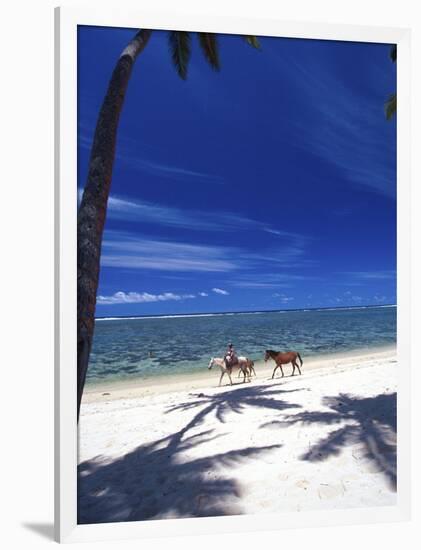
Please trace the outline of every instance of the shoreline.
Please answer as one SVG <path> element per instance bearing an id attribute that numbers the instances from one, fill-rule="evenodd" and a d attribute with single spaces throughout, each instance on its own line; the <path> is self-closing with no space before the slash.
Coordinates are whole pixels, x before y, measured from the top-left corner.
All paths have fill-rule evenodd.
<path id="1" fill-rule="evenodd" d="M 151 396 L 192 390 L 218 387 L 220 373 L 219 368 L 215 366 L 210 372 L 205 365 L 202 372 L 173 374 L 144 378 L 134 378 L 130 380 L 121 380 L 109 382 L 92 383 L 85 386 L 82 404 L 102 402 Z M 331 367 L 341 367 L 345 368 L 354 366 L 355 362 L 363 362 L 375 359 L 387 359 L 392 355 L 396 355 L 396 345 L 387 345 L 385 346 L 347 351 L 303 358 L 303 374 L 310 372 L 327 369 Z M 272 361 L 266 362 L 262 359 L 255 362 L 256 377 L 252 377 L 252 382 L 261 382 L 271 376 L 276 364 Z M 233 387 L 243 383 L 241 378 L 237 378 L 237 370 L 232 373 Z M 291 365 L 284 365 L 285 380 L 290 377 Z M 225 375 L 221 387 L 226 387 L 229 381 Z M 281 379 L 279 368 L 274 379 Z"/>

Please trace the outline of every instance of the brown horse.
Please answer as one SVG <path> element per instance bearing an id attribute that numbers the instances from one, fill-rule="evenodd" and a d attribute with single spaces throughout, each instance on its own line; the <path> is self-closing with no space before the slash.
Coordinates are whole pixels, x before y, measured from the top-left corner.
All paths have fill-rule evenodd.
<path id="1" fill-rule="evenodd" d="M 249 377 L 251 378 L 252 375 L 257 376 L 254 367 L 254 361 L 244 357 L 240 357 L 239 359 L 241 360 L 245 360 L 245 368 L 248 372 Z M 238 373 L 238 377 L 240 377 L 242 373 L 242 369 L 239 369 Z"/>
<path id="2" fill-rule="evenodd" d="M 284 376 L 282 365 L 285 364 L 291 363 L 293 367 L 293 371 L 291 376 L 294 376 L 296 366 L 297 367 L 300 375 L 302 374 L 299 366 L 297 362 L 297 358 L 299 359 L 302 367 L 303 362 L 299 353 L 294 351 L 286 352 L 282 352 L 270 350 L 265 350 L 265 362 L 267 362 L 270 358 L 274 360 L 276 364 L 276 366 L 273 372 L 272 378 L 273 380 L 277 368 L 280 368 L 283 378 Z"/>

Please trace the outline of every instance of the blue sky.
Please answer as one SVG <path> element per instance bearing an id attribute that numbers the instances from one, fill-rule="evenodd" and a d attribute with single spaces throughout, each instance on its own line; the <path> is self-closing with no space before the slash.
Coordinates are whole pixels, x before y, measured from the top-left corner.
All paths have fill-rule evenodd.
<path id="1" fill-rule="evenodd" d="M 390 45 L 261 37 L 261 50 L 257 51 L 239 37 L 222 35 L 219 44 L 221 71 L 215 73 L 204 61 L 195 36 L 187 81 L 180 80 L 171 63 L 165 31 L 156 31 L 135 64 L 120 122 L 112 187 L 103 242 L 97 316 L 286 309 L 396 303 L 396 121 L 385 121 L 383 106 L 388 95 L 396 90 L 396 68 L 389 58 Z M 96 119 L 114 64 L 135 30 L 79 27 L 78 58 L 78 188 L 84 187 Z"/>

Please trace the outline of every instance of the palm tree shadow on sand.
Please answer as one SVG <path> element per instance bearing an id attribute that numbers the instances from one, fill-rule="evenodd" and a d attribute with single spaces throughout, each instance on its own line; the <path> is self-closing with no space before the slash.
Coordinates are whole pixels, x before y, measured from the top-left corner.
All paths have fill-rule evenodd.
<path id="1" fill-rule="evenodd" d="M 100 456 L 81 463 L 78 469 L 78 523 L 83 524 L 170 518 L 203 517 L 242 514 L 240 505 L 241 487 L 237 481 L 230 477 L 230 470 L 247 460 L 254 459 L 281 446 L 248 447 L 199 458 L 183 457 L 183 452 L 190 451 L 226 434 L 213 435 L 212 429 L 189 435 L 190 431 L 203 423 L 207 415 L 214 411 L 218 420 L 222 423 L 227 412 L 243 413 L 247 406 L 265 407 L 278 411 L 299 406 L 274 399 L 274 395 L 284 391 L 270 388 L 265 396 L 264 387 L 242 388 L 207 396 L 203 394 L 193 395 L 194 400 L 173 407 L 166 412 L 201 408 L 181 430 L 151 443 L 143 444 L 124 456 L 113 460 Z"/>
<path id="2" fill-rule="evenodd" d="M 199 415 L 201 419 L 210 414 L 215 412 L 215 416 L 220 422 L 224 423 L 227 414 L 232 413 L 243 414 L 248 407 L 266 408 L 270 410 L 279 411 L 289 408 L 296 408 L 301 406 L 296 404 L 287 402 L 277 398 L 282 394 L 293 393 L 299 391 L 299 389 L 294 389 L 288 390 L 275 388 L 274 386 L 284 385 L 280 383 L 269 386 L 262 385 L 254 386 L 242 386 L 237 389 L 229 389 L 213 394 L 207 394 L 199 393 L 190 395 L 196 398 L 194 401 L 188 401 L 171 407 L 165 412 L 169 413 L 181 410 L 190 410 L 205 405 Z"/>
<path id="3" fill-rule="evenodd" d="M 324 398 L 322 404 L 330 409 L 329 411 L 301 412 L 282 421 L 273 421 L 262 425 L 261 427 L 286 427 L 294 423 L 335 425 L 339 423 L 344 424 L 340 428 L 330 431 L 327 436 L 321 439 L 313 445 L 309 449 L 300 459 L 314 462 L 320 462 L 340 454 L 346 446 L 354 446 L 353 455 L 355 459 L 370 466 L 372 472 L 382 472 L 387 479 L 392 490 L 396 490 L 397 479 L 396 468 L 396 393 L 380 394 L 374 397 L 360 397 L 347 394 L 341 394 Z"/>

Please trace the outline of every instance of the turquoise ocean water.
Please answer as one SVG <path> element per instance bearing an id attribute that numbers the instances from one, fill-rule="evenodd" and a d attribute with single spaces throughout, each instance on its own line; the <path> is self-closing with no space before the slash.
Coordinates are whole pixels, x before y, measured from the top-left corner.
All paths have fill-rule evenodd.
<path id="1" fill-rule="evenodd" d="M 396 306 L 386 307 L 239 313 L 175 316 L 120 318 L 97 319 L 94 340 L 87 377 L 88 385 L 150 378 L 169 374 L 196 373 L 205 370 L 211 356 L 222 356 L 228 342 L 232 341 L 238 353 L 260 361 L 265 349 L 288 350 L 298 350 L 304 359 L 321 355 L 371 348 L 379 348 L 396 343 Z"/>

